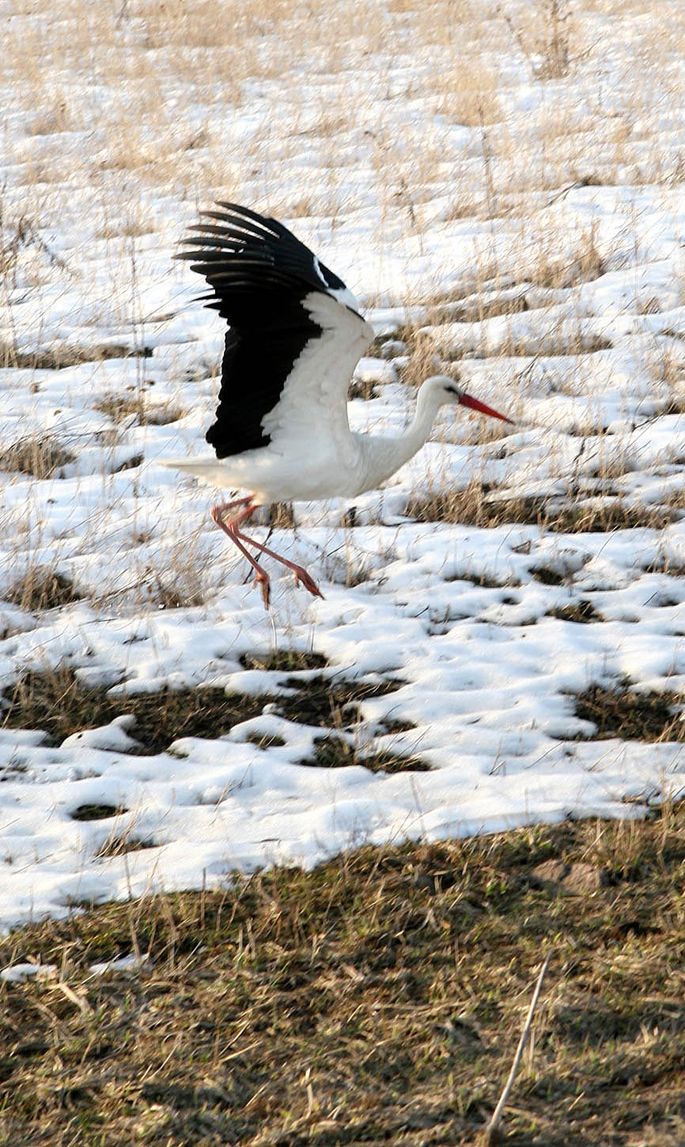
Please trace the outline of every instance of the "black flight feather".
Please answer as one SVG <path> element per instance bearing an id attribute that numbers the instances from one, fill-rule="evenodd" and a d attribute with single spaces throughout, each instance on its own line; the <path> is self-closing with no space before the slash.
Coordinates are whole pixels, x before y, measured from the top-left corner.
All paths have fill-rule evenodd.
<path id="1" fill-rule="evenodd" d="M 321 338 L 322 327 L 312 319 L 303 302 L 313 292 L 327 293 L 345 289 L 345 284 L 282 224 L 236 204 L 221 202 L 221 211 L 206 211 L 201 214 L 220 223 L 198 223 L 184 242 L 189 248 L 176 257 L 191 262 L 191 269 L 204 277 L 213 290 L 200 300 L 219 312 L 229 324 L 222 363 L 222 375 L 216 419 L 205 436 L 219 459 L 268 445 L 270 439 L 262 427 L 262 420 L 277 404 L 286 381 L 309 340 Z"/>

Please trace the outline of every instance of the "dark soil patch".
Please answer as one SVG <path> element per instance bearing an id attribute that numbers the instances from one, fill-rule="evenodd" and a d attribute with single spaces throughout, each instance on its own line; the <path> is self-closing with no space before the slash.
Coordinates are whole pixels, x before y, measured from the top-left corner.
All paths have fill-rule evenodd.
<path id="1" fill-rule="evenodd" d="M 420 758 L 411 756 L 402 756 L 387 750 L 366 753 L 359 747 L 338 736 L 329 736 L 314 739 L 314 759 L 301 761 L 305 765 L 315 765 L 327 768 L 336 768 L 352 766 L 361 766 L 373 772 L 393 773 L 406 772 L 425 772 L 430 770 L 431 766 Z"/>
<path id="2" fill-rule="evenodd" d="M 325 668 L 328 664 L 327 659 L 321 654 L 313 651 L 277 650 L 267 654 L 244 654 L 240 659 L 240 663 L 245 669 L 275 672 L 292 672 Z"/>
<path id="3" fill-rule="evenodd" d="M 173 741 L 185 737 L 202 737 L 214 739 L 228 733 L 235 724 L 260 714 L 268 697 L 250 697 L 237 694 L 227 695 L 222 688 L 179 689 L 111 696 L 105 688 L 84 687 L 69 668 L 41 673 L 28 673 L 4 693 L 2 722 L 6 727 L 38 729 L 47 732 L 51 744 L 59 744 L 70 734 L 108 724 L 116 717 L 132 713 L 136 722 L 130 733 L 141 746 L 141 753 L 154 754 L 165 751 Z"/>
<path id="4" fill-rule="evenodd" d="M 629 688 L 608 688 L 595 684 L 582 693 L 575 696 L 575 715 L 581 719 L 590 721 L 596 725 L 597 731 L 589 740 L 604 739 L 616 737 L 627 740 L 637 740 L 651 742 L 677 740 L 682 737 L 684 725 L 682 716 L 676 710 L 683 705 L 685 699 L 671 692 L 638 693 Z"/>
<path id="5" fill-rule="evenodd" d="M 12 585 L 5 595 L 5 600 L 25 610 L 37 612 L 63 606 L 83 599 L 81 595 L 68 577 L 54 570 L 38 567 L 30 571 L 24 578 Z"/>
<path id="6" fill-rule="evenodd" d="M 312 726 L 339 728 L 347 727 L 361 719 L 359 704 L 365 700 L 387 695 L 399 689 L 404 682 L 393 679 L 386 679 L 375 682 L 355 681 L 343 681 L 321 675 L 308 680 L 306 684 L 295 678 L 286 679 L 283 685 L 298 691 L 290 696 L 277 698 L 276 704 L 281 715 L 292 721 Z"/>
<path id="7" fill-rule="evenodd" d="M 70 815 L 72 820 L 88 822 L 105 819 L 124 814 L 129 810 L 122 806 L 115 806 L 104 804 L 85 804 L 76 808 Z"/>
<path id="8" fill-rule="evenodd" d="M 165 751 L 176 740 L 187 737 L 199 737 L 213 740 L 230 732 L 234 725 L 260 715 L 267 703 L 275 704 L 280 715 L 292 721 L 333 729 L 346 729 L 360 719 L 359 703 L 368 698 L 382 696 L 399 688 L 400 682 L 390 680 L 348 682 L 318 674 L 309 680 L 290 676 L 282 683 L 293 692 L 286 694 L 260 694 L 256 696 L 225 692 L 223 688 L 209 687 L 111 695 L 107 688 L 84 686 L 69 667 L 41 672 L 29 672 L 3 693 L 1 722 L 5 727 L 42 730 L 48 735 L 49 743 L 57 745 L 72 734 L 109 724 L 115 717 L 130 714 L 136 719 L 129 733 L 140 745 L 139 753 L 154 754 Z M 285 651 L 263 657 L 246 655 L 243 660 L 246 667 L 278 669 L 292 673 L 307 666 L 320 666 L 323 657 L 317 654 Z M 262 748 L 278 741 L 258 736 L 257 742 Z"/>
<path id="9" fill-rule="evenodd" d="M 39 348 L 26 352 L 19 351 L 9 347 L 3 347 L 3 356 L 1 366 L 34 370 L 43 369 L 58 370 L 90 362 L 95 362 L 121 358 L 138 357 L 151 358 L 154 350 L 150 347 L 134 348 L 121 344 L 107 344 L 88 346 L 80 346 L 64 343 L 51 348 Z"/>
<path id="10" fill-rule="evenodd" d="M 47 1146 L 223 1144 L 336 1147 L 391 1143 L 403 1147 L 476 1147 L 507 1077 L 541 961 L 551 951 L 551 959 L 528 1049 L 503 1118 L 506 1141 L 517 1147 L 680 1147 L 685 1140 L 685 1012 L 681 975 L 685 960 L 685 825 L 683 808 L 667 808 L 648 821 L 566 823 L 437 844 L 360 849 L 309 871 L 278 869 L 232 880 L 223 890 L 144 898 L 79 912 L 70 919 L 33 925 L 0 940 L 0 966 L 29 961 L 55 964 L 60 977 L 0 986 L 0 1098 L 6 1142 Z M 134 950 L 150 957 L 136 972 L 112 969 L 104 978 L 90 974 L 90 963 L 114 960 Z M 605 875 L 584 884 L 539 878 L 552 868 Z"/>

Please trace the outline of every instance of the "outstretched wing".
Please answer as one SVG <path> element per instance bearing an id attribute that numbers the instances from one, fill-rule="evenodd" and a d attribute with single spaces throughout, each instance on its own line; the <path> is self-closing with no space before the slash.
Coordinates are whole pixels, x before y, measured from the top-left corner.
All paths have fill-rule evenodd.
<path id="1" fill-rule="evenodd" d="M 282 224 L 233 203 L 218 203 L 220 210 L 203 212 L 203 217 L 219 222 L 199 222 L 185 241 L 189 248 L 177 257 L 191 261 L 191 269 L 204 276 L 212 290 L 202 298 L 229 322 L 222 365 L 222 377 L 216 419 L 205 436 L 219 459 L 271 443 L 282 449 L 325 435 L 336 437 L 350 432 L 347 417 L 347 393 L 354 365 L 373 339 L 373 330 L 358 312 L 358 303 L 342 281 Z"/>

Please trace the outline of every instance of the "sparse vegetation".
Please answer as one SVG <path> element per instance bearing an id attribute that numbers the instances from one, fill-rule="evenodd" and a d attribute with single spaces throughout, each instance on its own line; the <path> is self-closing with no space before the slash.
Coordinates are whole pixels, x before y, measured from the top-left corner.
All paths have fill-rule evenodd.
<path id="1" fill-rule="evenodd" d="M 555 617 L 561 620 L 582 624 L 588 624 L 600 622 L 603 620 L 601 616 L 597 611 L 590 600 L 586 599 L 578 599 L 578 600 L 549 611 L 549 616 Z"/>
<path id="2" fill-rule="evenodd" d="M 145 851 L 159 846 L 155 841 L 137 836 L 133 833 L 120 835 L 113 832 L 97 850 L 97 858 L 104 859 L 125 855 L 132 852 Z"/>
<path id="3" fill-rule="evenodd" d="M 408 351 L 407 357 L 400 369 L 400 378 L 406 385 L 419 387 L 426 378 L 439 372 L 444 364 L 437 353 L 435 342 L 431 334 L 420 329 L 415 329 L 408 327 L 402 327 L 396 333 L 396 337 L 407 345 Z"/>
<path id="4" fill-rule="evenodd" d="M 633 739 L 650 742 L 682 740 L 685 708 L 685 697 L 669 691 L 649 692 L 637 690 L 626 682 L 610 688 L 595 683 L 574 698 L 576 716 L 584 720 L 590 721 L 597 727 L 594 737 L 601 739 L 616 737 L 627 740 Z"/>
<path id="5" fill-rule="evenodd" d="M 0 941 L 1 966 L 28 961 L 52 964 L 57 972 L 28 982 L 3 984 L 2 1125 L 8 1142 L 126 1146 L 142 1135 L 150 1146 L 197 1142 L 321 1144 L 397 1142 L 412 1147 L 441 1142 L 474 1147 L 498 1099 L 542 958 L 551 951 L 551 961 L 530 1045 L 504 1119 L 507 1140 L 525 1147 L 541 1144 L 679 1147 L 685 1132 L 685 1018 L 681 988 L 685 846 L 682 808 L 665 807 L 646 821 L 566 823 L 441 844 L 361 849 L 307 872 L 279 869 L 240 879 L 220 891 L 152 897 L 80 911 L 68 920 L 34 925 Z M 93 976 L 89 964 L 114 960 L 132 951 L 144 960 L 136 969 Z"/>
<path id="6" fill-rule="evenodd" d="M 150 347 L 136 348 L 121 344 L 95 344 L 91 346 L 81 346 L 61 342 L 51 347 L 39 348 L 29 351 L 20 351 L 8 345 L 0 347 L 0 366 L 32 370 L 59 370 L 87 363 L 104 361 L 114 359 L 134 357 L 149 357 L 152 353 Z"/>
<path id="7" fill-rule="evenodd" d="M 75 462 L 77 456 L 51 435 L 40 438 L 26 438 L 0 450 L 0 470 L 9 471 L 18 471 L 41 480 L 59 476 L 63 468 Z"/>
<path id="8" fill-rule="evenodd" d="M 41 672 L 30 672 L 6 690 L 3 699 L 4 710 L 0 715 L 4 727 L 41 729 L 53 744 L 59 744 L 69 735 L 110 723 L 116 717 L 131 713 L 136 720 L 130 735 L 139 743 L 141 753 L 157 753 L 166 750 L 174 740 L 184 737 L 218 737 L 230 731 L 233 725 L 261 713 L 265 699 L 229 695 L 221 688 L 166 690 L 154 693 L 134 693 L 123 695 L 110 695 L 106 688 L 93 688 L 82 685 L 73 670 L 65 668 Z"/>
<path id="9" fill-rule="evenodd" d="M 616 497 L 580 498 L 576 501 L 562 502 L 557 498 L 537 496 L 508 497 L 475 478 L 470 484 L 459 490 L 443 490 L 409 499 L 405 516 L 419 522 L 437 521 L 489 528 L 511 523 L 536 525 L 555 533 L 588 533 L 640 528 L 661 529 L 675 520 L 680 505 L 669 500 L 666 506 L 645 505 Z"/>
<path id="10" fill-rule="evenodd" d="M 184 416 L 185 412 L 181 407 L 171 402 L 158 403 L 150 400 L 150 395 L 144 391 L 128 395 L 107 395 L 95 402 L 95 408 L 117 423 L 133 420 L 139 425 L 162 426 L 176 421 Z"/>
<path id="11" fill-rule="evenodd" d="M 393 773 L 406 772 L 425 772 L 431 767 L 419 757 L 411 756 L 401 756 L 387 749 L 373 751 L 339 735 L 333 735 L 314 739 L 314 757 L 312 761 L 304 760 L 300 763 L 307 765 L 314 764 L 327 768 L 338 768 L 350 766 L 361 766 L 373 772 Z"/>
<path id="12" fill-rule="evenodd" d="M 380 679 L 376 682 L 362 681 L 348 681 L 322 675 L 309 679 L 304 686 L 297 678 L 286 679 L 284 684 L 294 690 L 293 695 L 280 697 L 277 704 L 283 716 L 306 725 L 326 727 L 337 729 L 347 728 L 361 717 L 359 706 L 364 700 L 387 695 L 398 689 L 402 682 L 391 679 Z"/>
<path id="13" fill-rule="evenodd" d="M 296 523 L 294 511 L 292 503 L 273 503 L 268 510 L 268 524 L 270 529 L 293 529 Z"/>
<path id="14" fill-rule="evenodd" d="M 135 719 L 130 734 L 138 744 L 140 753 L 162 753 L 176 740 L 186 737 L 203 737 L 215 739 L 229 732 L 234 725 L 261 714 L 266 703 L 272 703 L 282 717 L 299 723 L 336 730 L 347 729 L 361 720 L 360 704 L 365 699 L 384 695 L 398 688 L 400 683 L 393 681 L 347 681 L 325 675 L 286 678 L 283 682 L 289 692 L 254 696 L 226 692 L 223 688 L 171 689 L 148 693 L 110 693 L 106 687 L 95 688 L 83 685 L 72 668 L 64 667 L 40 672 L 29 671 L 3 693 L 0 723 L 7 728 L 42 729 L 53 744 L 59 744 L 68 736 L 108 724 L 117 717 L 130 714 Z M 245 657 L 246 665 L 291 673 L 308 665 L 320 666 L 320 655 L 285 651 L 265 657 Z M 260 734 L 258 738 L 261 748 L 266 744 Z"/>
<path id="15" fill-rule="evenodd" d="M 240 660 L 242 665 L 247 669 L 255 669 L 270 672 L 289 672 L 314 670 L 326 667 L 327 663 L 326 658 L 321 654 L 314 651 L 304 651 L 289 649 L 282 649 L 263 654 L 244 654 Z"/>
<path id="16" fill-rule="evenodd" d="M 351 385 L 349 391 L 349 400 L 360 399 L 367 401 L 378 396 L 378 382 L 368 379 L 362 380 L 354 380 Z"/>
<path id="17" fill-rule="evenodd" d="M 27 611 L 40 611 L 57 608 L 81 600 L 82 595 L 67 576 L 55 570 L 35 565 L 28 571 L 23 578 L 13 583 L 3 596 L 9 602 Z"/>

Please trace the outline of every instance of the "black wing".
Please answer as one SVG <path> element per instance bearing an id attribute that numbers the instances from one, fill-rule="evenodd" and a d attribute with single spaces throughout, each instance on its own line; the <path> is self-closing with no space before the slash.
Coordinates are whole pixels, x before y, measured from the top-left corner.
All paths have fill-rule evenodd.
<path id="1" fill-rule="evenodd" d="M 358 304 L 341 280 L 281 223 L 231 203 L 219 203 L 220 210 L 201 213 L 219 223 L 200 222 L 185 241 L 191 248 L 177 257 L 191 261 L 191 269 L 203 275 L 213 290 L 201 300 L 217 310 L 229 322 L 222 365 L 222 379 L 215 421 L 205 436 L 219 459 L 270 443 L 273 433 L 266 433 L 262 420 L 278 406 L 289 379 L 301 378 L 303 371 L 293 372 L 305 349 L 315 371 L 315 352 L 323 335 L 337 336 L 347 376 L 341 380 L 341 398 L 346 423 L 347 387 L 352 368 L 373 334 L 358 313 Z M 312 308 L 312 299 L 326 294 L 337 306 Z M 354 315 L 354 336 L 350 341 L 350 320 Z"/>

